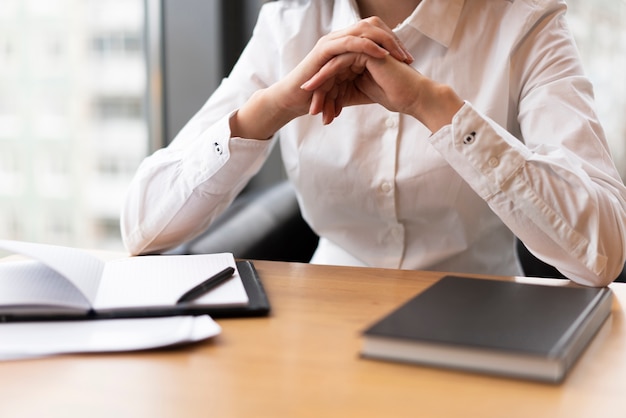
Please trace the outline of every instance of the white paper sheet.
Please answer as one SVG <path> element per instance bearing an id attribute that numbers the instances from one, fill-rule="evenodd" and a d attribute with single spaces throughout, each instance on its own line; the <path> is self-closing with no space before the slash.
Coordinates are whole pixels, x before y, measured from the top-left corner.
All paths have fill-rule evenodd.
<path id="1" fill-rule="evenodd" d="M 181 316 L 156 318 L 90 320 L 42 322 L 17 322 L 0 324 L 0 360 L 11 360 L 69 353 L 110 352 L 141 350 L 194 342 L 210 338 L 221 333 L 221 327 L 207 315 L 200 316 Z"/>

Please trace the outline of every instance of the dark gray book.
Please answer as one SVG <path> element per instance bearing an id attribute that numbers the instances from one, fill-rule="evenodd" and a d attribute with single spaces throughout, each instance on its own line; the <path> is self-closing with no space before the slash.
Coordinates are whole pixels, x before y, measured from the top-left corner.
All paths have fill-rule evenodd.
<path id="1" fill-rule="evenodd" d="M 568 286 L 557 286 L 446 276 L 365 330 L 362 351 L 364 357 L 421 364 L 552 382 L 560 382 L 610 314 L 612 305 L 612 291 L 608 288 L 591 288 Z"/>

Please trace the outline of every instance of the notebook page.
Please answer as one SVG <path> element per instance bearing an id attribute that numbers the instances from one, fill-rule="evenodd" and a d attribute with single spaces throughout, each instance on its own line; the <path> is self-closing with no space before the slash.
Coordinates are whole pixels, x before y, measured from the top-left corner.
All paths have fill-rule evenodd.
<path id="1" fill-rule="evenodd" d="M 12 312 L 23 310 L 33 311 L 33 306 L 41 306 L 43 311 L 49 311 L 53 309 L 43 309 L 50 306 L 75 308 L 86 311 L 91 306 L 80 291 L 61 275 L 41 262 L 32 260 L 20 260 L 0 263 L 0 310 L 7 309 Z"/>
<path id="2" fill-rule="evenodd" d="M 5 240 L 0 240 L 0 248 L 38 260 L 42 262 L 70 281 L 84 296 L 88 301 L 93 301 L 97 292 L 100 280 L 104 267 L 104 261 L 84 251 L 75 248 L 28 242 Z"/>
<path id="3" fill-rule="evenodd" d="M 96 310 L 130 307 L 173 306 L 181 295 L 217 272 L 229 266 L 236 267 L 233 255 L 229 253 L 220 253 L 216 254 L 155 256 L 130 257 L 111 261 L 106 264 L 100 288 L 94 304 Z M 235 272 L 232 278 L 192 303 L 202 305 L 243 305 L 248 303 L 248 297 L 238 272 Z"/>

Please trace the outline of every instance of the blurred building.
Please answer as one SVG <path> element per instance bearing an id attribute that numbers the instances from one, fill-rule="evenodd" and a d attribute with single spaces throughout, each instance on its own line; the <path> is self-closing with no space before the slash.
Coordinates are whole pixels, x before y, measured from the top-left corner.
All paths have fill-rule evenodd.
<path id="1" fill-rule="evenodd" d="M 1 0 L 0 5 L 0 237 L 7 238 L 101 248 L 120 249 L 119 211 L 126 187 L 138 164 L 147 152 L 147 125 L 144 113 L 146 90 L 146 72 L 143 48 L 144 7 L 143 0 Z"/>
<path id="2" fill-rule="evenodd" d="M 576 39 L 587 74 L 594 85 L 598 113 L 603 126 L 616 163 L 623 179 L 626 179 L 626 77 L 623 72 L 626 67 L 626 0 L 567 0 L 569 8 L 568 19 L 572 31 Z"/>

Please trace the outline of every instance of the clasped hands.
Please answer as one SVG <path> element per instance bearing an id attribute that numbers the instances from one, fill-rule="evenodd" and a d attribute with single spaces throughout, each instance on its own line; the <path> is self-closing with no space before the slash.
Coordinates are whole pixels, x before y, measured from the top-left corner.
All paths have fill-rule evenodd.
<path id="1" fill-rule="evenodd" d="M 437 83 L 421 74 L 409 65 L 413 62 L 413 58 L 393 32 L 382 20 L 375 16 L 360 21 L 350 27 L 323 36 L 301 62 L 282 79 L 267 88 L 256 91 L 230 118 L 231 136 L 256 139 L 269 139 L 282 127 L 290 121 L 305 114 L 322 114 L 323 122 L 328 125 L 338 116 L 344 107 L 362 104 L 379 103 L 391 111 L 407 114 L 417 119 L 433 132 L 450 122 L 463 103 L 450 86 Z"/>
<path id="2" fill-rule="evenodd" d="M 330 124 L 341 112 L 344 107 L 361 104 L 379 103 L 389 110 L 410 115 L 418 119 L 434 132 L 444 125 L 449 123 L 463 103 L 449 86 L 441 85 L 426 77 L 410 66 L 414 59 L 401 42 L 382 20 L 376 17 L 370 17 L 344 30 L 334 32 L 321 38 L 316 46 L 302 63 L 301 77 L 307 79 L 299 86 L 302 90 L 311 94 L 308 111 L 309 114 L 322 114 L 323 124 Z"/>

